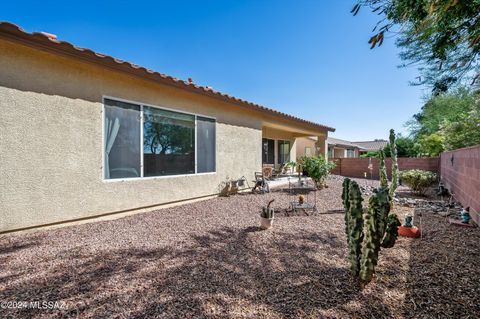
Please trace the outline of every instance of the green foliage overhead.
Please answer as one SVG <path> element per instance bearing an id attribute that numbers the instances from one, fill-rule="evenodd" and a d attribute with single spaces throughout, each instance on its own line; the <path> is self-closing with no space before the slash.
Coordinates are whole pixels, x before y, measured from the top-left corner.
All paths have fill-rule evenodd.
<path id="1" fill-rule="evenodd" d="M 370 39 L 371 48 L 381 46 L 388 33 L 398 34 L 397 45 L 403 49 L 400 56 L 405 63 L 404 66 L 411 65 L 417 65 L 422 75 L 415 84 L 426 84 L 430 86 L 434 94 L 445 92 L 453 85 L 464 82 L 475 83 L 479 77 L 480 62 L 478 58 L 480 51 L 480 0 L 359 0 L 352 10 L 354 16 L 358 13 L 361 7 L 367 7 L 381 17 L 373 31 L 373 35 Z"/>
<path id="2" fill-rule="evenodd" d="M 317 188 L 321 188 L 325 186 L 326 179 L 330 173 L 335 167 L 335 163 L 329 161 L 324 158 L 325 157 L 321 156 L 305 156 L 300 159 L 303 164 L 303 169 L 314 182 Z"/>
<path id="3" fill-rule="evenodd" d="M 432 186 L 437 180 L 437 175 L 433 172 L 416 169 L 412 170 L 406 170 L 400 172 L 400 177 L 404 183 L 412 189 L 416 193 L 420 195 L 424 195 L 430 186 Z"/>

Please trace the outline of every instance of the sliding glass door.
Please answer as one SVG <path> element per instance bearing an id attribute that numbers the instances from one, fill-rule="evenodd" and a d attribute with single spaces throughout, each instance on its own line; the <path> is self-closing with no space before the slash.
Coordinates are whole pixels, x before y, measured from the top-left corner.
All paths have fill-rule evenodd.
<path id="1" fill-rule="evenodd" d="M 269 139 L 263 138 L 262 141 L 262 164 L 275 164 L 274 154 L 275 154 L 274 148 L 275 142 L 273 139 Z"/>

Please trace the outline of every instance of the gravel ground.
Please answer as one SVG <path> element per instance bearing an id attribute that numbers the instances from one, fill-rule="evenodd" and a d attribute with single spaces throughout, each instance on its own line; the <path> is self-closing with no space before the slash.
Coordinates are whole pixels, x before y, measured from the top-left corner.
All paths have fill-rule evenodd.
<path id="1" fill-rule="evenodd" d="M 423 213 L 422 224 L 425 235 L 423 239 L 400 238 L 395 247 L 381 251 L 375 280 L 362 290 L 348 271 L 347 252 L 341 201 L 341 177 L 332 177 L 328 182 L 329 187 L 318 192 L 317 203 L 321 214 L 312 216 L 276 217 L 273 230 L 259 231 L 259 210 L 271 199 L 275 199 L 274 206 L 279 210 L 288 206 L 289 196 L 282 192 L 266 194 L 242 194 L 225 198 L 218 198 L 113 220 L 20 234 L 0 236 L 0 301 L 5 308 L 5 302 L 38 301 L 57 301 L 64 309 L 0 309 L 0 317 L 75 317 L 90 318 L 107 317 L 130 318 L 155 317 L 166 318 L 237 317 L 260 318 L 304 317 L 347 318 L 476 317 L 480 312 L 479 300 L 480 294 L 480 230 L 447 226 L 445 219 L 435 214 Z M 395 207 L 401 218 L 414 208 Z M 360 179 L 360 185 L 375 183 Z"/>

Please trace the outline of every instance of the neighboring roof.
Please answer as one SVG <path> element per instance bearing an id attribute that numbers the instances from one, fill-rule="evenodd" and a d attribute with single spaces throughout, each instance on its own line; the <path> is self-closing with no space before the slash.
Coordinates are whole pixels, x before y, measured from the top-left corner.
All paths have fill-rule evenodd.
<path id="1" fill-rule="evenodd" d="M 364 148 L 352 142 L 340 139 L 329 137 L 327 139 L 328 144 L 330 145 L 348 147 L 352 147 L 362 149 Z"/>
<path id="2" fill-rule="evenodd" d="M 384 140 L 376 140 L 372 141 L 366 141 L 352 142 L 364 148 L 365 150 L 370 151 L 374 151 L 382 149 L 388 144 L 388 141 Z"/>
<path id="3" fill-rule="evenodd" d="M 215 90 L 207 86 L 200 86 L 188 81 L 181 80 L 122 60 L 117 59 L 107 55 L 98 53 L 88 49 L 77 47 L 68 42 L 57 40 L 55 36 L 42 32 L 38 32 L 28 33 L 16 25 L 6 22 L 0 22 L 0 38 L 11 40 L 43 50 L 79 59 L 102 66 L 159 83 L 175 87 L 226 101 L 248 109 L 262 112 L 266 114 L 287 120 L 313 128 L 334 132 L 335 128 L 309 121 L 257 104 L 228 95 Z"/>

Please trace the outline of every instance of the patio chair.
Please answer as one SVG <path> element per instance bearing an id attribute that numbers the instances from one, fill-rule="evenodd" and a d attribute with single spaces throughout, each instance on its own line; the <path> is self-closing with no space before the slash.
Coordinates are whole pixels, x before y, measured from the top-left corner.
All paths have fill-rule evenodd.
<path id="1" fill-rule="evenodd" d="M 252 187 L 252 192 L 254 192 L 258 189 L 262 194 L 270 192 L 268 182 L 262 172 L 255 172 L 255 177 L 254 184 L 255 182 L 253 189 Z"/>
<path id="2" fill-rule="evenodd" d="M 272 174 L 272 177 L 275 178 L 279 177 L 280 175 L 285 174 L 285 164 L 282 164 L 277 170 L 276 168 Z"/>
<path id="3" fill-rule="evenodd" d="M 272 178 L 273 174 L 273 167 L 270 167 L 266 166 L 262 168 L 262 172 L 264 176 L 264 178 L 268 180 Z"/>

